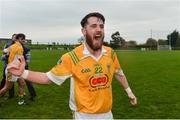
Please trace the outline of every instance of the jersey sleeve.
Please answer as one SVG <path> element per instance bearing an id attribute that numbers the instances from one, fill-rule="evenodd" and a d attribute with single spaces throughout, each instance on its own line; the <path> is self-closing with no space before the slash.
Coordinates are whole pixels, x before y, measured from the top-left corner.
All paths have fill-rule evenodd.
<path id="1" fill-rule="evenodd" d="M 116 53 L 114 53 L 114 59 L 113 57 L 114 61 L 115 69 L 121 69 L 118 58 Z"/>
<path id="2" fill-rule="evenodd" d="M 124 74 L 119 62 L 118 58 L 116 53 L 114 52 L 113 58 L 115 69 L 115 73 L 120 75 L 123 76 L 124 76 Z"/>
<path id="3" fill-rule="evenodd" d="M 59 85 L 61 85 L 67 78 L 71 77 L 72 71 L 72 66 L 70 58 L 67 54 L 66 54 L 62 56 L 61 59 L 60 58 L 56 66 L 53 67 L 50 71 L 46 73 L 49 79 L 53 82 Z"/>

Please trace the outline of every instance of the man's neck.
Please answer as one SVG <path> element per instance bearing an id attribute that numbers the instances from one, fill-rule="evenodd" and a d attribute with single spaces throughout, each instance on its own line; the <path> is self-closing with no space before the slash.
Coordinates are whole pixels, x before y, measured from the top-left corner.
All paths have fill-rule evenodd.
<path id="1" fill-rule="evenodd" d="M 103 48 L 96 50 L 98 51 L 95 51 L 89 47 L 89 45 L 85 42 L 86 47 L 87 49 L 93 56 L 98 57 L 101 55 L 102 49 Z"/>

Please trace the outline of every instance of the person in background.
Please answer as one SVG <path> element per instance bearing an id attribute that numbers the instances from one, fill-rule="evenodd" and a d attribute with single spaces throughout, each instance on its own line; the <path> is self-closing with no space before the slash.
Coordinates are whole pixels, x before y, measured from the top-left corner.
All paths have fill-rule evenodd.
<path id="1" fill-rule="evenodd" d="M 25 40 L 22 45 L 24 50 L 23 55 L 25 59 L 26 62 L 25 69 L 29 69 L 29 66 L 28 65 L 31 61 L 31 56 L 30 49 L 29 48 L 25 46 Z M 26 85 L 30 94 L 30 100 L 34 101 L 36 96 L 36 92 L 33 86 L 32 82 L 25 80 Z"/>
<path id="2" fill-rule="evenodd" d="M 3 53 L 5 54 L 2 54 L 1 60 L 4 61 L 3 75 L 0 85 L 0 89 L 2 89 L 4 87 L 6 79 L 5 71 L 8 63 L 8 59 L 9 55 L 7 53 Z M 16 40 L 16 35 L 18 34 L 13 34 L 12 37 L 12 41 L 8 43 L 4 46 L 4 50 L 5 49 L 9 47 L 14 44 Z M 13 87 L 9 90 L 9 94 L 8 98 L 13 98 L 14 96 L 14 84 Z"/>
<path id="3" fill-rule="evenodd" d="M 7 54 L 9 55 L 8 60 L 8 64 L 6 65 L 12 64 L 10 63 L 15 63 L 17 66 L 18 60 L 19 57 L 23 57 L 24 59 L 23 54 L 23 49 L 22 45 L 25 40 L 25 35 L 21 33 L 20 33 L 16 35 L 16 39 L 14 43 L 14 44 L 3 50 L 3 54 Z M 1 90 L 0 88 L 0 96 L 4 95 L 7 91 L 11 89 L 14 83 L 14 82 L 18 82 L 19 88 L 19 99 L 18 104 L 21 105 L 25 104 L 24 96 L 24 92 L 25 82 L 23 78 L 19 77 L 13 75 L 7 71 L 7 69 L 6 67 L 5 73 L 6 77 L 6 81 L 4 86 Z"/>

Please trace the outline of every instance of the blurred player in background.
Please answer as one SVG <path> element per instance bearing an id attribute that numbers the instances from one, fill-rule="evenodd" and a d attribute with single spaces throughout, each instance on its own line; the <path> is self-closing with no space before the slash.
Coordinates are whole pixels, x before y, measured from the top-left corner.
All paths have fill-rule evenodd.
<path id="1" fill-rule="evenodd" d="M 4 63 L 3 73 L 3 77 L 0 85 L 0 89 L 2 89 L 4 87 L 6 80 L 6 76 L 5 71 L 8 63 L 8 59 L 9 55 L 8 53 L 3 53 L 1 59 Z M 8 43 L 4 46 L 4 50 L 5 49 L 9 47 L 14 44 L 16 40 L 16 35 L 18 34 L 13 34 L 12 37 L 12 41 Z M 13 98 L 14 96 L 14 84 L 12 88 L 12 89 L 9 90 L 9 94 L 8 98 Z"/>
<path id="2" fill-rule="evenodd" d="M 24 59 L 23 54 L 24 51 L 22 45 L 25 40 L 25 35 L 21 33 L 16 35 L 16 39 L 14 43 L 14 44 L 3 50 L 3 54 L 9 54 L 8 61 L 8 65 L 13 62 L 16 65 L 18 65 L 19 60 L 18 59 L 19 57 L 23 57 Z M 5 85 L 0 91 L 0 96 L 1 96 L 7 92 L 7 91 L 13 87 L 13 82 L 14 82 L 18 81 L 19 87 L 19 99 L 20 97 L 18 104 L 21 105 L 25 104 L 24 95 L 24 91 L 25 83 L 24 79 L 21 78 L 13 75 L 7 71 L 7 68 L 5 71 L 6 76 L 6 80 Z"/>

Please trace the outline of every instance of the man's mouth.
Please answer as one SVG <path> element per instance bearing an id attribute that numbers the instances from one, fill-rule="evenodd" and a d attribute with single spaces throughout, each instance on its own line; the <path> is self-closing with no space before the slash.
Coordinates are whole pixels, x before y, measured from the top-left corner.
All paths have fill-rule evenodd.
<path id="1" fill-rule="evenodd" d="M 102 35 L 100 34 L 96 34 L 94 37 L 95 40 L 101 40 L 102 39 Z"/>

